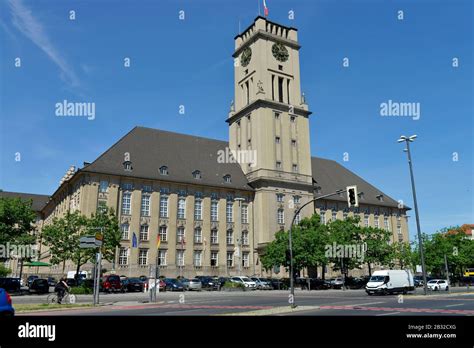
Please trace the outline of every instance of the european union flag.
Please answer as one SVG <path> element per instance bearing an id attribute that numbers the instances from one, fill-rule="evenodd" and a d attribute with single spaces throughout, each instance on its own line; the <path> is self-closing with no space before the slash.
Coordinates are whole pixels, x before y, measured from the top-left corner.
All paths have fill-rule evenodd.
<path id="1" fill-rule="evenodd" d="M 132 248 L 136 248 L 138 244 L 137 237 L 134 231 L 132 239 Z"/>

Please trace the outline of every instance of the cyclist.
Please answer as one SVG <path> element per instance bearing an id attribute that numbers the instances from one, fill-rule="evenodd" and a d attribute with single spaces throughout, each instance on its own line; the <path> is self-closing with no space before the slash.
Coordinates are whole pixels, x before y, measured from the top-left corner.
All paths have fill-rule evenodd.
<path id="1" fill-rule="evenodd" d="M 65 292 L 69 290 L 71 288 L 67 285 L 66 280 L 64 277 L 60 279 L 60 280 L 55 287 L 55 291 L 57 294 L 58 301 L 56 302 L 59 304 L 61 304 L 61 302 L 65 294 Z"/>

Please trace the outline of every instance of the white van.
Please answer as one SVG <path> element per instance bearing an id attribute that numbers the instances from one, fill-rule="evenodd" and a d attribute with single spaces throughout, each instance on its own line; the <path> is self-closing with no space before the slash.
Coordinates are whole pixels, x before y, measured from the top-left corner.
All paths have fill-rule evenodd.
<path id="1" fill-rule="evenodd" d="M 401 293 L 406 294 L 410 291 L 415 291 L 413 276 L 410 270 L 382 270 L 373 272 L 373 273 L 366 286 L 366 291 L 368 295 L 377 294 L 382 294 L 384 295 L 392 293 Z"/>
<path id="2" fill-rule="evenodd" d="M 89 278 L 88 273 L 87 271 L 80 271 L 79 273 L 81 278 L 83 279 L 87 279 Z M 67 276 L 68 279 L 74 279 L 75 275 L 76 275 L 76 271 L 68 271 Z"/>

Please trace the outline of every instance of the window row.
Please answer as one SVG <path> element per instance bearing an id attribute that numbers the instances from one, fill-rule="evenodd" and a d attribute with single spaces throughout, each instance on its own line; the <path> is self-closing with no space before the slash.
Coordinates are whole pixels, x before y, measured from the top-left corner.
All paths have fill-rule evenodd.
<path id="1" fill-rule="evenodd" d="M 130 249 L 126 248 L 120 248 L 118 263 L 122 266 L 128 265 L 130 260 Z M 149 259 L 149 249 L 140 248 L 138 254 L 138 265 L 143 266 L 148 265 Z M 199 250 L 193 250 L 193 266 L 198 267 L 203 267 L 203 251 Z M 176 250 L 176 265 L 180 267 L 185 266 L 185 250 Z M 167 250 L 158 250 L 158 264 L 162 266 L 168 265 L 167 254 L 168 254 Z M 210 251 L 210 267 L 217 267 L 219 264 L 219 251 Z M 234 267 L 234 251 L 226 251 L 226 267 Z M 250 252 L 243 252 L 241 260 L 243 268 L 250 267 Z"/>
<path id="2" fill-rule="evenodd" d="M 149 241 L 149 225 L 144 224 L 140 226 L 139 241 Z M 177 228 L 176 235 L 176 239 L 177 243 L 186 244 L 186 235 L 184 227 L 181 226 Z M 203 238 L 202 228 L 198 227 L 194 229 L 193 238 L 194 243 L 198 244 L 206 242 Z M 121 240 L 130 240 L 130 225 L 126 223 L 121 225 Z M 160 226 L 158 231 L 161 242 L 168 242 L 168 226 Z M 219 244 L 218 230 L 213 228 L 210 232 L 210 244 Z M 226 244 L 230 245 L 234 244 L 234 230 L 226 230 Z M 243 230 L 241 236 L 241 245 L 249 245 L 249 231 Z"/>

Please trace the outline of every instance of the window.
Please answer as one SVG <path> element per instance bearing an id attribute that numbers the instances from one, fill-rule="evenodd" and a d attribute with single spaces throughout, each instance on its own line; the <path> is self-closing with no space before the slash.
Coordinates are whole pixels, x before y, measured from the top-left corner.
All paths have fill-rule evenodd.
<path id="1" fill-rule="evenodd" d="M 320 210 L 320 220 L 321 224 L 326 224 L 326 211 L 324 210 Z"/>
<path id="2" fill-rule="evenodd" d="M 138 264 L 141 266 L 147 265 L 148 263 L 148 249 L 140 249 L 139 251 Z"/>
<path id="3" fill-rule="evenodd" d="M 291 142 L 292 146 L 294 146 L 295 148 L 296 144 L 296 140 L 292 139 Z"/>
<path id="4" fill-rule="evenodd" d="M 278 224 L 284 224 L 284 210 L 282 209 L 278 209 L 277 214 L 277 220 Z"/>
<path id="5" fill-rule="evenodd" d="M 168 167 L 166 166 L 161 166 L 159 170 L 161 175 L 168 175 L 169 173 L 168 171 Z"/>
<path id="6" fill-rule="evenodd" d="M 197 199 L 195 200 L 194 211 L 194 219 L 197 220 L 202 220 L 202 201 L 201 199 Z"/>
<path id="7" fill-rule="evenodd" d="M 179 199 L 178 197 L 178 219 L 185 219 L 185 208 L 186 204 L 185 203 L 185 199 L 184 197 L 180 197 Z"/>
<path id="8" fill-rule="evenodd" d="M 107 192 L 108 188 L 108 181 L 100 181 L 99 192 L 103 193 Z"/>
<path id="9" fill-rule="evenodd" d="M 295 204 L 299 204 L 300 203 L 300 199 L 301 197 L 296 195 L 294 196 L 293 197 L 293 201 Z"/>
<path id="10" fill-rule="evenodd" d="M 194 251 L 193 263 L 195 267 L 201 267 L 202 265 L 202 251 L 198 250 Z"/>
<path id="11" fill-rule="evenodd" d="M 376 216 L 374 218 L 374 226 L 375 228 L 379 228 L 379 218 L 380 217 Z"/>
<path id="12" fill-rule="evenodd" d="M 249 232 L 245 230 L 245 231 L 242 232 L 242 245 L 249 245 Z"/>
<path id="13" fill-rule="evenodd" d="M 194 243 L 202 243 L 202 232 L 201 228 L 198 227 L 194 229 Z"/>
<path id="14" fill-rule="evenodd" d="M 280 116 L 281 115 L 277 112 L 274 113 L 274 118 L 277 120 L 279 120 Z"/>
<path id="15" fill-rule="evenodd" d="M 301 220 L 301 216 L 300 213 L 298 213 L 295 218 L 295 223 L 298 224 L 299 224 Z"/>
<path id="16" fill-rule="evenodd" d="M 146 225 L 141 225 L 140 228 L 139 240 L 142 241 L 147 241 L 148 239 L 149 226 L 145 224 Z"/>
<path id="17" fill-rule="evenodd" d="M 152 186 L 148 185 L 143 185 L 142 190 L 144 192 L 152 192 Z"/>
<path id="18" fill-rule="evenodd" d="M 369 227 L 369 217 L 366 213 L 364 216 L 364 225 L 365 227 Z"/>
<path id="19" fill-rule="evenodd" d="M 292 167 L 293 172 L 297 172 L 298 170 L 298 165 L 297 164 L 293 164 Z"/>
<path id="20" fill-rule="evenodd" d="M 159 227 L 159 231 L 160 241 L 162 242 L 166 242 L 167 240 L 167 226 L 163 226 L 165 225 Z"/>
<path id="21" fill-rule="evenodd" d="M 123 192 L 122 199 L 122 215 L 130 215 L 131 213 L 131 193 L 129 192 Z"/>
<path id="22" fill-rule="evenodd" d="M 119 255 L 119 265 L 127 265 L 128 263 L 128 249 L 126 248 L 120 248 Z"/>
<path id="23" fill-rule="evenodd" d="M 160 217 L 165 218 L 169 217 L 168 216 L 168 197 L 166 196 L 161 196 L 160 199 Z"/>
<path id="24" fill-rule="evenodd" d="M 107 206 L 107 202 L 104 200 L 99 200 L 98 203 L 97 212 L 100 213 L 106 213 L 108 209 Z"/>
<path id="25" fill-rule="evenodd" d="M 121 227 L 121 239 L 124 240 L 128 240 L 129 238 L 129 224 L 122 224 Z"/>
<path id="26" fill-rule="evenodd" d="M 295 122 L 295 116 L 290 116 L 290 122 L 293 123 Z"/>
<path id="27" fill-rule="evenodd" d="M 226 207 L 226 221 L 229 222 L 233 222 L 233 203 L 231 202 L 227 202 Z"/>
<path id="28" fill-rule="evenodd" d="M 276 144 L 280 144 L 280 137 L 275 137 L 275 142 Z"/>
<path id="29" fill-rule="evenodd" d="M 284 78 L 280 77 L 278 77 L 278 98 L 279 102 L 283 103 L 283 86 Z"/>
<path id="30" fill-rule="evenodd" d="M 210 261 L 211 267 L 217 267 L 218 265 L 218 252 L 216 251 L 211 251 Z"/>
<path id="31" fill-rule="evenodd" d="M 401 235 L 402 233 L 401 226 L 399 225 L 397 225 L 397 234 Z"/>
<path id="32" fill-rule="evenodd" d="M 389 220 L 387 216 L 384 216 L 384 226 L 385 230 L 388 230 L 386 231 L 390 230 Z"/>
<path id="33" fill-rule="evenodd" d="M 214 230 L 211 230 L 211 234 L 210 236 L 211 240 L 211 244 L 218 244 L 218 231 L 216 229 L 212 229 Z"/>
<path id="34" fill-rule="evenodd" d="M 193 174 L 193 178 L 196 179 L 200 179 L 202 178 L 201 173 L 199 170 L 195 170 L 192 174 Z"/>
<path id="35" fill-rule="evenodd" d="M 159 250 L 158 253 L 158 261 L 159 265 L 166 266 L 167 264 L 167 250 Z"/>
<path id="36" fill-rule="evenodd" d="M 337 218 L 337 211 L 333 210 L 332 213 L 332 221 L 335 221 Z"/>
<path id="37" fill-rule="evenodd" d="M 184 266 L 184 250 L 177 250 L 176 256 L 177 260 L 176 261 L 177 265 L 181 267 Z"/>
<path id="38" fill-rule="evenodd" d="M 276 195 L 277 199 L 277 202 L 283 202 L 284 200 L 284 195 L 282 194 L 278 194 Z"/>
<path id="39" fill-rule="evenodd" d="M 343 213 L 343 220 L 346 220 L 348 216 L 348 214 L 345 210 Z"/>
<path id="40" fill-rule="evenodd" d="M 211 204 L 211 221 L 218 221 L 218 201 L 212 201 Z"/>
<path id="41" fill-rule="evenodd" d="M 231 183 L 231 176 L 228 174 L 223 177 L 225 183 Z"/>
<path id="42" fill-rule="evenodd" d="M 150 195 L 148 194 L 142 194 L 141 201 L 141 216 L 150 216 Z"/>
<path id="43" fill-rule="evenodd" d="M 180 226 L 177 230 L 177 242 L 180 243 L 184 243 L 185 241 L 185 231 L 184 227 Z"/>
<path id="44" fill-rule="evenodd" d="M 130 161 L 126 161 L 122 164 L 124 165 L 124 169 L 127 171 L 131 171 L 132 169 L 131 163 Z"/>
<path id="45" fill-rule="evenodd" d="M 241 220 L 242 223 L 247 224 L 248 222 L 248 205 L 246 204 L 242 204 L 241 209 L 242 218 Z"/>
<path id="46" fill-rule="evenodd" d="M 227 267 L 233 267 L 233 262 L 234 254 L 231 250 L 230 252 L 227 252 L 227 256 L 226 261 Z"/>
<path id="47" fill-rule="evenodd" d="M 226 244 L 229 245 L 233 245 L 234 241 L 233 240 L 233 231 L 231 230 L 227 230 L 226 235 Z"/>
<path id="48" fill-rule="evenodd" d="M 243 252 L 242 255 L 242 265 L 244 268 L 248 268 L 249 266 L 249 253 L 247 252 Z"/>
<path id="49" fill-rule="evenodd" d="M 277 161 L 276 163 L 276 167 L 277 169 L 281 169 L 282 168 L 282 164 L 281 161 Z"/>

